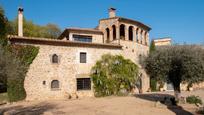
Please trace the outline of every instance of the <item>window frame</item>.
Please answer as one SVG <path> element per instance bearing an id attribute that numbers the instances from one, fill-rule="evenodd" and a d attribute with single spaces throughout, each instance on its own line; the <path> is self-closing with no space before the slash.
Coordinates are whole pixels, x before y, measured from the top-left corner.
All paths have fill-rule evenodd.
<path id="1" fill-rule="evenodd" d="M 60 81 L 55 79 L 55 80 L 52 80 L 50 86 L 51 90 L 59 90 L 60 88 Z M 58 87 L 53 87 L 53 82 L 55 82 L 56 81 L 58 84 L 57 83 Z"/>
<path id="2" fill-rule="evenodd" d="M 73 34 L 72 37 L 74 41 L 81 42 L 85 42 L 89 43 L 93 42 L 93 36 L 87 35 L 83 35 Z"/>
<path id="3" fill-rule="evenodd" d="M 87 52 L 80 52 L 79 55 L 79 62 L 82 63 L 87 63 Z M 81 54 L 85 54 L 85 59 L 83 59 Z"/>
<path id="4" fill-rule="evenodd" d="M 53 54 L 51 58 L 51 62 L 54 64 L 58 64 L 59 62 L 59 56 L 57 54 Z"/>
<path id="5" fill-rule="evenodd" d="M 92 89 L 91 86 L 91 78 L 76 78 L 76 87 L 77 91 L 85 91 L 83 90 L 88 91 Z M 80 83 L 82 84 L 79 84 Z"/>

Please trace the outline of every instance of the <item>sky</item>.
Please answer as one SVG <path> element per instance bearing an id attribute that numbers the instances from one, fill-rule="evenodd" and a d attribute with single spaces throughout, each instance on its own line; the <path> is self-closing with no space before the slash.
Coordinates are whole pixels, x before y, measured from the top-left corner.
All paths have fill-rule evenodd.
<path id="1" fill-rule="evenodd" d="M 153 39 L 167 37 L 171 37 L 174 43 L 184 44 L 182 43 L 191 44 L 204 44 L 204 0 L 0 0 L 0 6 L 2 6 L 8 19 L 11 20 L 15 19 L 17 15 L 17 10 L 20 5 L 24 8 L 24 17 L 28 20 L 32 20 L 35 24 L 44 25 L 48 23 L 53 23 L 59 26 L 63 31 L 65 28 L 72 27 L 95 28 L 98 24 L 98 21 L 103 18 L 108 18 L 108 8 L 112 7 L 116 8 L 116 15 L 119 16 L 132 19 L 141 22 L 146 25 L 150 26 L 152 29 L 150 32 L 150 39 Z"/>

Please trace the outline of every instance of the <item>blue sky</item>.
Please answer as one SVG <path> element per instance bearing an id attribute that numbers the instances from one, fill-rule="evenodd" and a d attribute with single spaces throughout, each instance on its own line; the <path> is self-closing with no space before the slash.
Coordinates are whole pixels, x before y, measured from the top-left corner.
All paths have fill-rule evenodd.
<path id="1" fill-rule="evenodd" d="M 80 27 L 93 28 L 97 26 L 99 19 L 108 17 L 108 8 L 113 7 L 117 9 L 117 16 L 120 16 L 133 19 L 141 22 L 151 27 L 150 38 L 154 38 L 171 37 L 175 43 L 179 43 L 198 44 L 204 43 L 204 0 L 0 0 L 0 4 L 4 9 L 7 17 L 10 20 L 14 19 L 17 15 L 17 9 L 19 5 L 24 6 L 24 15 L 27 20 L 31 20 L 37 24 L 44 25 L 48 23 L 53 23 L 58 25 L 62 30 L 67 27 Z"/>

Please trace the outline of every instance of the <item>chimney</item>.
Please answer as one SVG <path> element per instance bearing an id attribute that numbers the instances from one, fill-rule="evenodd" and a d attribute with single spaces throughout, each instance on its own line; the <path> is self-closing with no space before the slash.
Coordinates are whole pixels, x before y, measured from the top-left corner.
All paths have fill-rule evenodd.
<path id="1" fill-rule="evenodd" d="M 18 9 L 18 36 L 22 37 L 23 35 L 23 9 L 24 8 L 20 7 Z"/>
<path id="2" fill-rule="evenodd" d="M 116 16 L 116 9 L 114 8 L 109 8 L 109 18 L 112 18 Z"/>

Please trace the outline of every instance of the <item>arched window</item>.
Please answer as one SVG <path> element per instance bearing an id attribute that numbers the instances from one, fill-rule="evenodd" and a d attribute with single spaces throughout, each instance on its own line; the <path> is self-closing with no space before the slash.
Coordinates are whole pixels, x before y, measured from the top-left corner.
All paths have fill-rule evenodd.
<path id="1" fill-rule="evenodd" d="M 137 28 L 136 31 L 136 41 L 139 42 L 139 32 L 138 34 L 139 28 Z"/>
<path id="2" fill-rule="evenodd" d="M 51 89 L 58 89 L 59 87 L 59 81 L 57 80 L 52 80 L 51 85 Z"/>
<path id="3" fill-rule="evenodd" d="M 113 34 L 113 40 L 116 40 L 116 26 L 114 25 L 112 26 Z"/>
<path id="4" fill-rule="evenodd" d="M 126 40 L 125 39 L 125 26 L 126 25 L 122 24 L 120 26 L 120 39 Z"/>
<path id="5" fill-rule="evenodd" d="M 106 32 L 107 42 L 110 42 L 110 33 L 109 28 L 106 28 Z"/>
<path id="6" fill-rule="evenodd" d="M 133 26 L 130 26 L 128 30 L 129 32 L 129 40 L 132 41 L 133 41 Z"/>
<path id="7" fill-rule="evenodd" d="M 52 57 L 52 63 L 58 63 L 59 59 L 58 61 L 58 56 L 55 54 L 53 54 Z"/>

